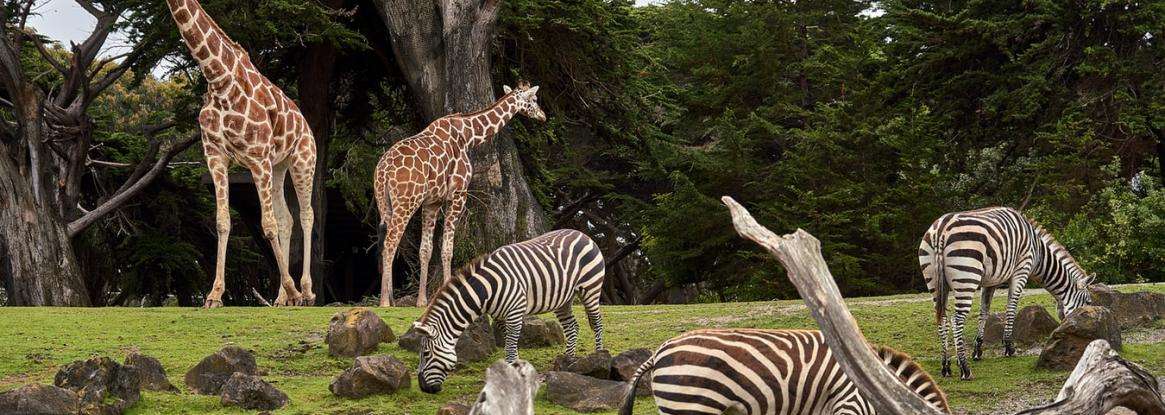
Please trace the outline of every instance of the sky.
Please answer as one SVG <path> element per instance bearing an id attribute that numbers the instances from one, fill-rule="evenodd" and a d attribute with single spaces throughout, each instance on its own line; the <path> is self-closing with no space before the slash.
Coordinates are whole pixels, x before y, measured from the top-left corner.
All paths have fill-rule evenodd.
<path id="1" fill-rule="evenodd" d="M 48 0 L 47 2 L 39 3 L 35 10 L 35 14 L 30 17 L 28 24 L 39 32 L 53 39 L 61 42 L 64 47 L 69 48 L 69 42 L 81 43 L 88 37 L 94 26 L 96 19 L 72 0 Z M 116 55 L 116 50 L 124 45 L 124 38 L 115 33 L 107 40 L 105 54 L 112 52 Z"/>

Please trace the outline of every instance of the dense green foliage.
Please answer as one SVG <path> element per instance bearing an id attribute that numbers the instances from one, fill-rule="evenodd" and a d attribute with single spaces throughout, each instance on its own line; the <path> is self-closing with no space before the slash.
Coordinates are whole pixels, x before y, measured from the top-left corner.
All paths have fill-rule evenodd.
<path id="1" fill-rule="evenodd" d="M 631 253 L 611 268 L 606 301 L 625 303 L 660 300 L 668 288 L 697 287 L 703 299 L 754 300 L 794 295 L 776 267 L 733 235 L 718 197 L 732 194 L 775 231 L 804 228 L 821 239 L 832 270 L 847 295 L 882 294 L 921 289 L 914 253 L 921 233 L 940 213 L 992 205 L 1019 206 L 1059 237 L 1083 264 L 1109 282 L 1165 281 L 1165 192 L 1161 154 L 1165 153 L 1164 3 L 1107 0 L 931 2 L 909 0 L 786 2 L 715 0 L 674 0 L 637 8 L 628 0 L 505 1 L 491 50 L 496 88 L 527 78 L 539 85 L 549 122 L 511 124 L 533 192 L 556 226 L 587 230 L 610 256 L 628 246 Z M 344 197 L 331 201 L 363 220 L 370 245 L 375 229 L 370 179 L 373 166 L 388 144 L 421 128 L 420 115 L 396 66 L 385 28 L 371 2 L 289 0 L 253 2 L 206 0 L 203 5 L 273 79 L 295 98 L 308 45 L 325 41 L 338 49 L 328 167 L 328 185 Z M 77 241 L 94 272 L 117 276 L 98 284 L 139 296 L 181 292 L 182 301 L 208 288 L 213 254 L 212 199 L 197 164 L 175 168 L 142 197 Z M 135 127 L 171 117 L 180 125 L 167 134 L 190 133 L 204 83 L 180 42 L 162 2 L 109 1 L 129 8 L 121 28 L 134 43 L 149 45 L 133 76 L 107 95 L 95 112 L 100 156 L 115 162 L 134 162 L 147 145 Z M 265 248 L 237 224 L 229 265 L 249 285 L 272 288 L 260 262 Z M 111 169 L 92 178 L 91 187 L 115 186 L 128 170 Z M 171 69 L 163 82 L 145 75 L 161 61 Z M 178 160 L 201 161 L 197 147 Z"/>

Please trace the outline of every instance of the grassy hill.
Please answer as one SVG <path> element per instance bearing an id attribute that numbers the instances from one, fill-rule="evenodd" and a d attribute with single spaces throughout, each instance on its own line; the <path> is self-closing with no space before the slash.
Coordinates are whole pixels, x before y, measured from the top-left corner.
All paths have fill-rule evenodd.
<path id="1" fill-rule="evenodd" d="M 350 360 L 328 357 L 321 340 L 330 317 L 340 308 L 229 308 L 210 310 L 178 308 L 0 308 L 0 390 L 8 390 L 30 382 L 50 383 L 58 367 L 71 361 L 104 354 L 120 361 L 132 347 L 161 360 L 173 383 L 184 389 L 181 375 L 201 359 L 229 342 L 254 350 L 267 379 L 290 395 L 291 403 L 276 414 L 430 414 L 447 401 L 471 402 L 482 385 L 484 368 L 491 362 L 480 362 L 452 375 L 439 396 L 423 394 L 416 386 L 396 395 L 354 400 L 336 398 L 327 391 L 331 378 L 350 365 Z M 637 347 L 655 348 L 663 341 L 687 330 L 710 327 L 816 328 L 801 300 L 769 302 L 650 306 L 603 306 L 608 348 L 614 353 Z M 984 361 L 974 363 L 974 381 L 939 380 L 959 413 L 991 413 L 993 409 L 1021 407 L 1053 396 L 1069 373 L 1035 370 L 1034 349 L 1014 358 L 1000 358 L 1000 345 L 989 345 Z M 867 337 L 873 342 L 888 345 L 913 355 L 932 374 L 938 373 L 938 351 L 930 297 L 924 294 L 850 299 L 848 303 Z M 251 413 L 221 406 L 217 397 L 147 392 L 131 414 Z M 1158 321 L 1154 326 L 1123 333 L 1127 343 L 1122 355 L 1149 368 L 1158 375 L 1165 375 L 1165 323 Z M 380 315 L 398 335 L 421 313 L 415 308 L 377 309 Z M 520 356 L 544 371 L 561 348 L 520 349 Z M 570 414 L 574 412 L 546 401 L 544 387 L 538 399 L 538 414 Z M 379 352 L 394 355 L 415 368 L 417 356 L 392 345 L 382 345 Z M 1025 297 L 1019 305 L 1040 304 L 1054 312 L 1050 296 L 1041 293 Z M 651 399 L 642 397 L 636 405 L 636 414 L 656 414 Z M 1118 287 L 1123 292 L 1146 290 L 1165 292 L 1165 284 Z M 589 353 L 591 333 L 583 323 L 580 350 Z M 993 311 L 1003 310 L 1004 297 L 995 298 Z M 970 339 L 977 320 L 973 318 L 968 324 Z M 575 314 L 585 321 L 580 309 Z"/>

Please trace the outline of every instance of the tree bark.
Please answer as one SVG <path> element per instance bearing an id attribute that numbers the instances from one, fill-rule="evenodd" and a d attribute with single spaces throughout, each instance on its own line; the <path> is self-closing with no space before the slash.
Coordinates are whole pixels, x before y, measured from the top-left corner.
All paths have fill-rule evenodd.
<path id="1" fill-rule="evenodd" d="M 388 28 L 394 54 L 426 123 L 449 113 L 474 111 L 485 107 L 495 100 L 490 71 L 489 50 L 501 0 L 374 0 Z M 463 258 L 535 236 L 547 230 L 546 220 L 540 206 L 529 189 L 514 141 L 503 130 L 492 140 L 470 151 L 474 173 L 465 218 L 457 227 L 455 256 Z"/>
<path id="2" fill-rule="evenodd" d="M 30 187 L 10 157 L 7 148 L 0 144 L 0 273 L 8 298 L 7 305 L 32 306 L 89 306 L 89 300 L 76 258 L 63 222 L 55 210 L 35 201 Z"/>

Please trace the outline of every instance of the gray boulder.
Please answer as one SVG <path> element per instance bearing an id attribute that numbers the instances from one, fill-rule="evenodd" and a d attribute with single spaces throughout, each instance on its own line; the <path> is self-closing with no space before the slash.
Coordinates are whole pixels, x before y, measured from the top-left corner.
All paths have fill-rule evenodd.
<path id="1" fill-rule="evenodd" d="M 1013 339 L 1017 345 L 1028 347 L 1043 343 L 1048 337 L 1059 325 L 1048 311 L 1041 306 L 1031 305 L 1024 308 L 1017 312 L 1013 328 Z M 988 317 L 984 333 L 984 345 L 1002 345 L 1004 325 L 1004 313 L 991 313 Z"/>
<path id="2" fill-rule="evenodd" d="M 1122 328 L 1128 328 L 1149 323 L 1157 319 L 1165 318 L 1165 294 L 1148 292 L 1122 293 L 1102 284 L 1093 284 L 1089 288 L 1092 298 L 1092 305 L 1103 306 L 1112 310 Z"/>
<path id="3" fill-rule="evenodd" d="M 236 372 L 221 386 L 221 403 L 226 406 L 235 406 L 252 410 L 273 410 L 285 406 L 288 402 L 288 396 L 258 376 Z"/>
<path id="4" fill-rule="evenodd" d="M 392 356 L 362 356 L 355 359 L 354 365 L 337 376 L 329 386 L 329 391 L 338 396 L 352 398 L 360 398 L 376 394 L 390 394 L 402 389 L 408 388 L 410 384 L 409 368 L 402 362 Z"/>
<path id="5" fill-rule="evenodd" d="M 470 410 L 468 406 L 458 403 L 447 403 L 441 407 L 437 410 L 436 415 L 468 415 Z"/>
<path id="6" fill-rule="evenodd" d="M 610 379 L 629 382 L 633 377 L 638 368 L 653 355 L 653 351 L 649 349 L 642 348 L 625 351 L 615 356 L 611 359 Z M 637 396 L 651 396 L 650 375 L 650 370 L 638 384 L 635 392 Z"/>
<path id="7" fill-rule="evenodd" d="M 409 294 L 404 296 L 394 299 L 392 305 L 395 307 L 416 307 L 417 299 L 417 294 Z"/>
<path id="8" fill-rule="evenodd" d="M 455 348 L 459 364 L 465 364 L 471 362 L 481 361 L 489 358 L 496 349 L 494 333 L 488 317 L 484 316 L 470 324 L 458 339 Z M 398 344 L 401 348 L 414 352 L 419 352 L 420 336 L 412 326 L 398 339 Z"/>
<path id="9" fill-rule="evenodd" d="M 564 406 L 580 412 L 610 411 L 618 407 L 621 403 L 626 392 L 627 384 L 623 382 L 599 379 L 570 372 L 552 371 L 546 373 L 547 398 L 553 403 Z"/>
<path id="10" fill-rule="evenodd" d="M 523 320 L 523 327 L 519 338 L 518 345 L 521 348 L 538 348 L 565 344 L 565 338 L 563 330 L 560 324 L 555 320 L 544 320 L 536 316 L 526 316 Z M 496 342 L 496 346 L 501 347 L 505 346 L 506 331 L 502 320 L 496 320 L 492 328 Z"/>
<path id="11" fill-rule="evenodd" d="M 1079 359 L 1090 342 L 1096 339 L 1106 339 L 1115 350 L 1121 350 L 1121 340 L 1120 327 L 1114 315 L 1108 308 L 1090 305 L 1079 308 L 1066 318 L 1064 322 L 1053 332 L 1040 355 L 1036 366 L 1057 370 L 1067 370 L 1075 367 Z"/>
<path id="12" fill-rule="evenodd" d="M 144 355 L 136 351 L 132 351 L 127 356 L 124 362 L 125 366 L 132 366 L 138 369 L 141 383 L 141 389 L 153 391 L 159 391 L 176 392 L 179 390 L 168 379 L 164 368 L 158 360 L 152 357 Z"/>
<path id="13" fill-rule="evenodd" d="M 80 400 L 80 414 L 120 414 L 140 400 L 140 376 L 137 368 L 130 366 L 124 366 L 107 357 L 99 357 L 81 361 L 75 361 L 66 365 L 59 370 L 54 379 L 55 386 L 71 390 L 77 394 Z"/>
<path id="14" fill-rule="evenodd" d="M 583 375 L 599 379 L 608 379 L 611 375 L 612 358 L 608 350 L 600 350 L 581 358 L 576 357 L 570 358 L 564 355 L 560 355 L 551 363 L 551 370 L 569 372 Z"/>
<path id="15" fill-rule="evenodd" d="M 357 307 L 337 313 L 331 318 L 325 340 L 328 345 L 329 356 L 356 357 L 375 350 L 381 342 L 393 342 L 396 338 L 392 331 L 382 319 L 371 309 L 364 307 Z"/>
<path id="16" fill-rule="evenodd" d="M 234 345 L 228 345 L 201 360 L 198 364 L 187 372 L 184 377 L 185 382 L 196 394 L 211 395 L 219 395 L 223 385 L 236 372 L 256 376 L 260 374 L 253 354 L 249 351 Z"/>
<path id="17" fill-rule="evenodd" d="M 74 415 L 80 412 L 80 399 L 74 391 L 56 386 L 37 384 L 31 384 L 0 394 L 0 414 L 51 415 Z"/>

